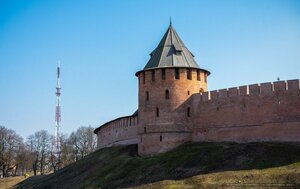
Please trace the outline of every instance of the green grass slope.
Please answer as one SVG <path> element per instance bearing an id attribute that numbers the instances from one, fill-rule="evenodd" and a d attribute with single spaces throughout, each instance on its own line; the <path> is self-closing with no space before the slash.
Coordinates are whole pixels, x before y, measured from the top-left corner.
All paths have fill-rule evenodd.
<path id="1" fill-rule="evenodd" d="M 55 173 L 44 176 L 31 177 L 15 186 L 17 189 L 30 188 L 43 188 L 47 189 L 68 188 L 142 188 L 237 188 L 245 187 L 258 188 L 280 188 L 285 184 L 284 188 L 300 188 L 300 143 L 246 143 L 242 144 L 232 143 L 187 143 L 175 149 L 166 153 L 150 157 L 140 157 L 137 153 L 137 146 L 133 145 L 120 147 L 113 147 L 99 150 L 91 154 L 85 158 L 60 170 Z"/>

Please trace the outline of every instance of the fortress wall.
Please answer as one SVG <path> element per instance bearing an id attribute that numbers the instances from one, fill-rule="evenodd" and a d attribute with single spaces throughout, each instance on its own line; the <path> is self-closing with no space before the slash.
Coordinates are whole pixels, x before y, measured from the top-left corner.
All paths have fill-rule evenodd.
<path id="1" fill-rule="evenodd" d="M 300 99 L 299 80 L 289 80 L 287 81 L 280 81 L 272 83 L 266 83 L 243 86 L 215 91 L 206 92 L 201 94 L 194 94 L 190 100 L 192 111 L 192 116 L 194 127 L 192 141 L 234 141 L 238 142 L 255 141 L 300 141 Z"/>
<path id="2" fill-rule="evenodd" d="M 98 129 L 97 134 L 97 139 L 98 145 L 97 143 L 98 148 L 102 148 L 117 145 L 122 145 L 137 144 L 137 133 L 138 117 L 136 116 L 129 116 L 120 118 L 117 119 L 109 122 L 103 125 Z"/>

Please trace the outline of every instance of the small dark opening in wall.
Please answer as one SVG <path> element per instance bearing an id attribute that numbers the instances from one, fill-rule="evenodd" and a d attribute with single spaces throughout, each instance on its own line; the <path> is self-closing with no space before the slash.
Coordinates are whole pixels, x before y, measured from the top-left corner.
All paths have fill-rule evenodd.
<path id="1" fill-rule="evenodd" d="M 165 69 L 160 70 L 162 71 L 162 80 L 165 80 L 166 78 L 166 73 Z"/>
<path id="2" fill-rule="evenodd" d="M 159 117 L 159 108 L 156 108 L 156 117 Z"/>
<path id="3" fill-rule="evenodd" d="M 203 93 L 204 91 L 202 87 L 199 91 L 199 93 Z"/>
<path id="4" fill-rule="evenodd" d="M 165 93 L 165 99 L 169 99 L 169 90 L 166 90 Z"/>
<path id="5" fill-rule="evenodd" d="M 162 142 L 162 136 L 160 136 L 160 142 Z"/>
<path id="6" fill-rule="evenodd" d="M 155 70 L 152 70 L 152 81 L 155 81 Z"/>
<path id="7" fill-rule="evenodd" d="M 190 91 L 188 91 L 188 95 L 190 95 Z"/>
<path id="8" fill-rule="evenodd" d="M 207 82 L 207 74 L 205 74 L 204 77 L 205 82 Z"/>
<path id="9" fill-rule="evenodd" d="M 192 79 L 192 74 L 191 69 L 187 69 L 187 79 L 190 80 Z"/>
<path id="10" fill-rule="evenodd" d="M 187 110 L 187 117 L 190 117 L 190 107 L 188 107 Z"/>
<path id="11" fill-rule="evenodd" d="M 144 129 L 144 133 L 147 133 L 146 128 L 145 126 Z"/>
<path id="12" fill-rule="evenodd" d="M 149 101 L 149 93 L 150 92 L 146 91 L 146 101 Z"/>
<path id="13" fill-rule="evenodd" d="M 143 78 L 143 84 L 145 84 L 146 77 L 146 73 L 144 71 L 142 76 Z"/>
<path id="14" fill-rule="evenodd" d="M 180 79 L 180 77 L 179 68 L 175 68 L 175 79 Z"/>
<path id="15" fill-rule="evenodd" d="M 201 80 L 200 76 L 200 72 L 201 71 L 197 70 L 197 80 L 200 81 Z"/>

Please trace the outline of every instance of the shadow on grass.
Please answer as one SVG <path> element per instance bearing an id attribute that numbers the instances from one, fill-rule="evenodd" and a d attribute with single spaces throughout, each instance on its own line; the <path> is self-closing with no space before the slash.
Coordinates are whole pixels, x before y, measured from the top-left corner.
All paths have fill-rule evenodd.
<path id="1" fill-rule="evenodd" d="M 288 165 L 293 163 L 300 162 L 300 143 L 278 143 L 265 142 L 261 143 L 187 143 L 169 152 L 151 157 L 140 157 L 137 153 L 137 145 L 133 145 L 121 147 L 115 147 L 98 150 L 85 158 L 60 170 L 55 173 L 49 175 L 36 177 L 32 177 L 18 184 L 16 188 L 20 189 L 27 188 L 109 188 L 113 188 L 134 187 L 167 179 L 178 180 L 188 178 L 196 175 L 226 171 L 257 169 L 263 169 Z"/>

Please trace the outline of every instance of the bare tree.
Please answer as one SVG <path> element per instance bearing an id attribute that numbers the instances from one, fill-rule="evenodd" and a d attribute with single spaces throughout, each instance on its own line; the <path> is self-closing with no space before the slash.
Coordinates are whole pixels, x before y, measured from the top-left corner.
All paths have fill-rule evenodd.
<path id="1" fill-rule="evenodd" d="M 40 142 L 40 172 L 43 176 L 45 169 L 46 164 L 47 166 L 47 157 L 49 157 L 51 146 L 51 138 L 47 131 L 43 130 L 40 131 L 36 133 L 37 137 Z"/>
<path id="2" fill-rule="evenodd" d="M 39 155 L 38 150 L 39 148 L 35 138 L 35 135 L 31 135 L 27 137 L 26 143 L 28 150 L 29 148 L 31 159 L 32 169 L 34 173 L 35 177 L 37 174 L 38 163 Z"/>
<path id="3" fill-rule="evenodd" d="M 74 159 L 72 153 L 73 151 L 71 143 L 69 142 L 69 138 L 65 135 L 64 134 L 62 138 L 61 155 L 61 162 L 62 166 L 65 166 L 69 164 L 74 162 Z"/>
<path id="4" fill-rule="evenodd" d="M 32 161 L 31 157 L 32 157 L 30 152 L 26 147 L 24 143 L 23 142 L 19 149 L 16 157 L 17 166 L 21 171 L 21 175 L 24 175 L 27 171 L 31 169 Z M 16 171 L 17 173 L 17 168 Z M 16 176 L 16 173 L 15 174 Z"/>
<path id="5" fill-rule="evenodd" d="M 69 164 L 69 163 L 67 159 L 71 152 L 70 150 L 66 150 L 68 149 L 67 146 L 69 146 L 68 143 L 68 139 L 66 134 L 63 134 L 61 137 L 61 147 L 59 152 L 54 152 L 53 150 L 55 149 L 51 149 L 51 153 L 50 160 L 51 167 L 54 172 L 65 166 Z M 52 134 L 51 138 L 53 138 L 50 140 L 54 141 L 54 137 Z"/>
<path id="6" fill-rule="evenodd" d="M 10 172 L 10 173 L 18 168 L 18 164 L 16 160 L 16 158 L 18 154 L 18 152 L 23 144 L 23 140 L 20 136 L 16 134 L 16 132 L 10 129 L 5 128 L 4 126 L 0 126 L 0 166 L 2 171 L 2 175 L 5 176 Z M 16 173 L 16 171 L 13 172 Z"/>
<path id="7" fill-rule="evenodd" d="M 55 171 L 86 156 L 94 151 L 96 147 L 96 136 L 93 132 L 94 129 L 90 126 L 86 127 L 83 126 L 79 128 L 68 137 L 64 134 L 61 139 L 61 150 L 58 154 L 53 152 L 52 149 L 53 136 L 44 130 L 38 131 L 27 137 L 25 144 L 22 139 L 15 131 L 5 128 L 4 126 L 0 126 L 0 171 L 3 176 L 10 174 L 15 175 L 18 173 L 24 174 L 28 170 L 33 170 L 35 176 L 39 173 L 42 175 L 47 171 Z"/>
<path id="8" fill-rule="evenodd" d="M 72 132 L 69 138 L 69 143 L 71 147 L 72 151 L 72 157 L 74 161 L 75 162 L 79 160 L 79 139 L 76 133 L 77 132 Z"/>
<path id="9" fill-rule="evenodd" d="M 33 164 L 33 168 L 34 174 L 35 176 L 37 174 L 37 170 L 39 170 L 39 171 L 42 176 L 45 172 L 46 165 L 47 167 L 48 165 L 49 159 L 51 152 L 51 138 L 48 132 L 44 130 L 40 130 L 42 131 L 35 132 L 35 134 L 34 135 L 30 135 L 27 139 L 27 145 L 31 152 L 34 158 Z"/>
<path id="10" fill-rule="evenodd" d="M 87 127 L 83 126 L 79 128 L 78 128 L 76 132 L 72 132 L 69 138 L 69 141 L 71 145 L 73 150 L 72 149 L 74 160 L 76 161 L 80 159 L 93 152 L 96 148 L 96 137 L 93 132 L 94 129 L 91 126 Z"/>

